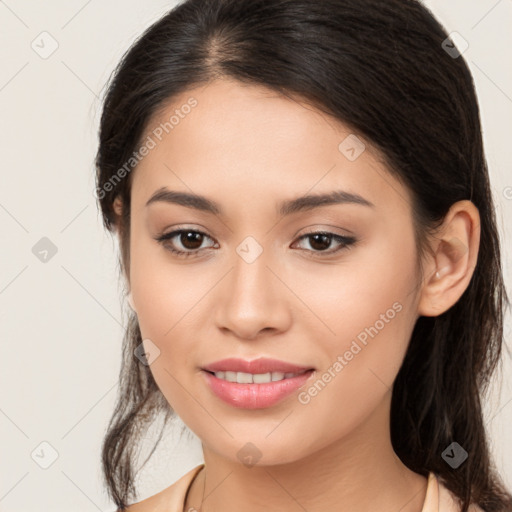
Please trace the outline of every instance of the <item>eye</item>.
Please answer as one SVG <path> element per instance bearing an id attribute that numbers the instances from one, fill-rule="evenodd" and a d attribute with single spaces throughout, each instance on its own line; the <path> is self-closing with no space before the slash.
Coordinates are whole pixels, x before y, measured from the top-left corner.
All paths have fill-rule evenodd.
<path id="1" fill-rule="evenodd" d="M 200 231 L 189 229 L 179 229 L 166 234 L 164 234 L 156 238 L 156 240 L 172 253 L 180 257 L 188 257 L 197 255 L 205 238 L 212 239 L 207 235 Z M 173 239 L 180 243 L 184 250 L 176 247 L 173 241 Z"/>
<path id="2" fill-rule="evenodd" d="M 313 251 L 307 250 L 316 254 L 324 255 L 330 255 L 349 248 L 357 241 L 355 237 L 350 236 L 350 237 L 329 232 L 321 231 L 319 232 L 313 232 L 302 235 L 299 239 L 299 241 L 306 240 L 310 240 L 310 245 L 313 249 Z M 333 250 L 326 251 L 334 240 L 339 246 Z"/>

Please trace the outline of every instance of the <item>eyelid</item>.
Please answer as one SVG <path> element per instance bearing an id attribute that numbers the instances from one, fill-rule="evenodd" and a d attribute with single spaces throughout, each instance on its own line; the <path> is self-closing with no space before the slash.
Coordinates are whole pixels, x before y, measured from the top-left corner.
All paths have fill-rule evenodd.
<path id="1" fill-rule="evenodd" d="M 349 229 L 344 227 L 342 228 L 336 225 L 327 224 L 323 223 L 314 223 L 309 225 L 302 228 L 295 233 L 294 237 L 301 236 L 304 234 L 317 233 L 327 233 L 335 235 L 350 237 L 352 236 L 355 237 L 355 232 Z"/>

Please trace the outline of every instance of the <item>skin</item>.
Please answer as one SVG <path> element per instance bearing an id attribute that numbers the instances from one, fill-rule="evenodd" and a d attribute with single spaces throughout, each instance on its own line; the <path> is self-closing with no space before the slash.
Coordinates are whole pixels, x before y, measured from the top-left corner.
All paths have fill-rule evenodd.
<path id="1" fill-rule="evenodd" d="M 205 485 L 204 512 L 259 511 L 270 505 L 273 510 L 317 512 L 327 510 L 421 512 L 427 480 L 407 468 L 394 453 L 390 439 L 389 422 L 392 384 L 404 358 L 414 324 L 420 315 L 435 316 L 451 308 L 468 286 L 476 261 L 480 233 L 478 211 L 469 200 L 454 204 L 423 262 L 424 274 L 420 273 L 413 229 L 411 197 L 408 191 L 392 176 L 366 141 L 366 150 L 352 162 L 337 147 L 352 132 L 345 125 L 300 101 L 288 99 L 264 88 L 222 79 L 189 91 L 170 101 L 164 112 L 149 123 L 147 135 L 192 96 L 199 102 L 140 163 L 132 176 L 130 268 L 126 269 L 143 339 L 150 339 L 161 352 L 149 368 L 169 404 L 202 442 L 206 470 L 199 473 L 190 490 L 185 509 L 199 509 Z M 226 357 L 256 358 L 266 356 L 317 369 L 302 391 L 323 375 L 366 327 L 373 326 L 396 302 L 402 307 L 317 395 L 304 405 L 295 393 L 273 407 L 259 410 L 236 409 L 217 398 L 203 382 L 199 367 Z M 373 203 L 374 207 L 352 204 L 329 205 L 283 217 L 276 210 L 282 200 L 341 189 L 359 194 Z M 161 187 L 204 195 L 222 205 L 222 216 L 162 202 L 144 206 L 153 193 Z M 154 238 L 179 227 L 207 233 L 196 256 L 183 259 L 172 254 Z M 310 237 L 299 240 L 302 234 L 325 230 L 358 239 L 355 244 L 329 256 L 324 255 L 340 246 L 333 238 L 323 253 Z M 249 265 L 235 250 L 247 236 L 253 237 L 264 251 Z M 257 464 L 248 468 L 236 454 L 250 441 L 262 454 Z M 129 508 L 133 511 L 152 510 L 156 503 L 165 503 L 168 489 Z M 183 246 L 183 238 L 173 238 L 175 248 L 192 251 L 194 245 Z M 124 206 L 116 200 L 117 214 Z"/>

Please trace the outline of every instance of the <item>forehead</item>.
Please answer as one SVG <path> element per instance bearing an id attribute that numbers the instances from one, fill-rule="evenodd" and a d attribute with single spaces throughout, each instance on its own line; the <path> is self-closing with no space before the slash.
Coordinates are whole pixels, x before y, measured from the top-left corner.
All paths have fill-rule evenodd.
<path id="1" fill-rule="evenodd" d="M 257 197 L 259 202 L 276 194 L 287 197 L 336 189 L 343 189 L 349 192 L 364 191 L 368 200 L 375 203 L 385 190 L 400 195 L 407 200 L 407 194 L 387 171 L 378 154 L 365 140 L 353 134 L 346 125 L 302 101 L 283 96 L 267 88 L 222 79 L 186 91 L 168 101 L 148 123 L 143 140 L 151 139 L 153 147 L 138 165 L 133 177 L 133 200 L 141 205 L 157 189 L 163 186 L 221 197 L 226 195 L 243 196 L 247 204 Z"/>

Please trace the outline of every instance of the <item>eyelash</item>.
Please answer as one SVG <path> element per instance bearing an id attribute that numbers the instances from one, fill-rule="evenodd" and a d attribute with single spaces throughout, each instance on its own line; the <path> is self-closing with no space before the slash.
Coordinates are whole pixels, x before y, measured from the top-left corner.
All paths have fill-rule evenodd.
<path id="1" fill-rule="evenodd" d="M 197 255 L 197 253 L 204 249 L 199 249 L 184 251 L 173 248 L 166 243 L 173 238 L 184 233 L 193 233 L 202 235 L 211 238 L 205 233 L 197 230 L 189 229 L 179 229 L 157 237 L 154 239 L 165 247 L 164 248 L 176 256 L 182 258 L 186 258 Z M 306 250 L 322 256 L 325 255 L 329 256 L 344 250 L 349 250 L 358 240 L 354 237 L 348 237 L 324 231 L 317 231 L 304 234 L 299 237 L 298 241 L 317 235 L 322 235 L 327 236 L 341 244 L 340 247 L 332 251 L 314 251 Z"/>

